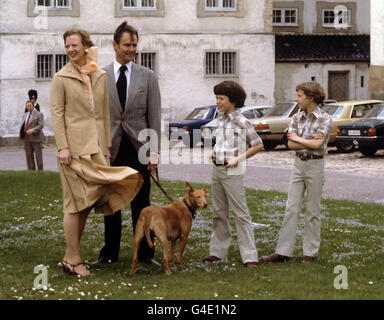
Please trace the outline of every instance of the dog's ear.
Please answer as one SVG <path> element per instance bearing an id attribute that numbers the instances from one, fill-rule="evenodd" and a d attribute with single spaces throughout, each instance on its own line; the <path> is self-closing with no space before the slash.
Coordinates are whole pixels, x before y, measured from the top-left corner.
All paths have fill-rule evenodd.
<path id="1" fill-rule="evenodd" d="M 207 185 L 204 185 L 203 190 L 205 193 L 206 195 L 207 193 Z"/>
<path id="2" fill-rule="evenodd" d="M 188 192 L 189 193 L 193 192 L 194 191 L 192 186 L 187 182 L 186 183 L 186 189 Z"/>

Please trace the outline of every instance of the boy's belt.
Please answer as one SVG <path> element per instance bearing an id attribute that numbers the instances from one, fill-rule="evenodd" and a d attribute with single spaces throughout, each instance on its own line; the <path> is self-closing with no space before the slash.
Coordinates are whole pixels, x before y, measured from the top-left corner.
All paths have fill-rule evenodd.
<path id="1" fill-rule="evenodd" d="M 308 154 L 296 152 L 296 157 L 300 158 L 303 162 L 304 161 L 315 159 L 323 159 L 323 155 L 320 155 Z"/>
<path id="2" fill-rule="evenodd" d="M 225 163 L 218 163 L 217 160 L 213 160 L 213 164 L 216 166 L 225 166 L 229 163 L 226 161 L 223 162 Z"/>

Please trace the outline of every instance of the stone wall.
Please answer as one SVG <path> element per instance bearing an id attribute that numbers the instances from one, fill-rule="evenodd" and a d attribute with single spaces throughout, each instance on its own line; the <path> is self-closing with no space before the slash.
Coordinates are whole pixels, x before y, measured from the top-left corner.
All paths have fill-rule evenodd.
<path id="1" fill-rule="evenodd" d="M 349 86 L 348 91 L 350 100 L 356 100 L 369 99 L 368 87 L 369 71 L 368 63 L 355 63 L 351 64 L 345 63 L 291 63 L 277 63 L 276 66 L 275 94 L 276 102 L 291 101 L 296 98 L 296 93 L 295 89 L 297 84 L 304 81 L 311 81 L 312 77 L 323 86 L 326 93 L 328 96 L 328 71 L 348 71 Z M 361 76 L 364 77 L 363 87 L 361 87 Z"/>
<path id="2" fill-rule="evenodd" d="M 38 100 L 45 117 L 45 127 L 44 132 L 48 137 L 53 134 L 50 110 L 50 80 L 36 80 L 36 53 L 64 53 L 62 34 L 70 26 L 75 25 L 90 31 L 92 39 L 99 48 L 99 67 L 106 66 L 115 59 L 112 44 L 114 29 L 125 19 L 139 30 L 139 51 L 154 51 L 157 56 L 157 71 L 162 97 L 162 120 L 181 119 L 195 107 L 199 106 L 215 104 L 215 98 L 212 91 L 214 85 L 223 80 L 231 79 L 240 82 L 245 88 L 248 95 L 247 104 L 266 104 L 270 105 L 274 103 L 274 81 L 275 77 L 274 64 L 274 37 L 271 31 L 272 0 L 257 1 L 249 0 L 240 0 L 242 17 L 233 16 L 223 17 L 197 17 L 198 0 L 168 0 L 164 2 L 164 17 L 143 17 L 137 16 L 115 17 L 115 1 L 79 1 L 80 9 L 80 17 L 64 16 L 48 16 L 47 28 L 37 29 L 36 19 L 40 18 L 27 16 L 26 1 L 1 0 L 2 8 L 0 15 L 1 23 L 0 92 L 0 135 L 4 144 L 5 138 L 17 137 L 21 122 L 28 89 L 35 88 L 39 94 Z M 238 52 L 238 76 L 230 78 L 224 77 L 206 77 L 204 71 L 205 50 L 229 50 Z"/>

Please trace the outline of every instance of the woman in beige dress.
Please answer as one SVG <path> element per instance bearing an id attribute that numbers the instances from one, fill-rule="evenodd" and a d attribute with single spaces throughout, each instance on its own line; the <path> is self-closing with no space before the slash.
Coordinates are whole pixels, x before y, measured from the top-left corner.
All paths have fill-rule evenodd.
<path id="1" fill-rule="evenodd" d="M 128 167 L 111 167 L 109 163 L 111 141 L 110 134 L 110 120 L 106 73 L 98 68 L 96 63 L 97 55 L 97 49 L 93 44 L 87 31 L 75 29 L 69 29 L 63 35 L 66 53 L 70 60 L 53 78 L 51 89 L 51 109 L 57 150 L 58 164 L 63 194 L 63 224 L 66 241 L 66 250 L 62 264 L 64 272 L 76 274 L 84 276 L 90 273 L 82 263 L 79 249 L 79 245 L 89 212 L 94 208 L 97 213 L 112 214 L 124 207 L 133 199 L 138 192 L 142 184 L 142 176 L 135 170 Z"/>

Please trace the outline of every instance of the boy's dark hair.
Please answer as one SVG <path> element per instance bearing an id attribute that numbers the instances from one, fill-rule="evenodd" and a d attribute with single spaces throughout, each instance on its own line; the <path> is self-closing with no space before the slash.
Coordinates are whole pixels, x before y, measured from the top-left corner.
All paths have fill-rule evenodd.
<path id="1" fill-rule="evenodd" d="M 228 97 L 230 101 L 231 102 L 235 104 L 235 108 L 240 108 L 244 106 L 244 102 L 246 98 L 246 93 L 242 86 L 237 83 L 238 82 L 230 81 L 223 81 L 215 86 L 213 92 L 214 90 L 215 95 L 224 95 Z"/>
<path id="2" fill-rule="evenodd" d="M 314 81 L 311 81 L 307 82 L 303 82 L 297 85 L 296 87 L 296 91 L 301 90 L 303 91 L 306 96 L 313 97 L 314 102 L 318 104 L 322 104 L 324 99 L 325 99 L 325 92 L 322 86 L 318 83 Z"/>
<path id="3" fill-rule="evenodd" d="M 122 33 L 127 32 L 131 35 L 132 39 L 134 35 L 136 35 L 138 41 L 139 39 L 139 38 L 137 30 L 133 27 L 129 25 L 128 24 L 126 20 L 119 25 L 115 31 L 114 36 L 114 41 L 119 45 L 122 34 Z"/>

